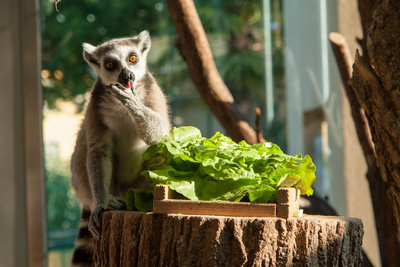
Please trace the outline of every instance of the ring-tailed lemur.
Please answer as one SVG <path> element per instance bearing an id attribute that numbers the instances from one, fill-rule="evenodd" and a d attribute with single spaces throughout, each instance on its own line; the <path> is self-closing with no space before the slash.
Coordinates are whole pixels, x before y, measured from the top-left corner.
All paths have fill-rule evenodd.
<path id="1" fill-rule="evenodd" d="M 71 184 L 82 207 L 82 212 L 80 228 L 72 261 L 76 264 L 85 262 L 91 265 L 91 261 L 93 250 L 93 237 L 99 240 L 101 228 L 100 213 L 105 210 L 124 209 L 126 192 L 130 187 L 137 188 L 145 188 L 150 182 L 139 175 L 141 169 L 142 159 L 141 155 L 150 144 L 160 141 L 163 135 L 168 134 L 170 129 L 170 123 L 166 98 L 153 76 L 147 69 L 147 57 L 151 44 L 150 37 L 148 31 L 143 31 L 137 37 L 115 39 L 95 47 L 87 43 L 83 44 L 85 61 L 97 72 L 98 76 L 93 87 L 83 123 L 77 137 L 76 145 L 71 161 Z"/>

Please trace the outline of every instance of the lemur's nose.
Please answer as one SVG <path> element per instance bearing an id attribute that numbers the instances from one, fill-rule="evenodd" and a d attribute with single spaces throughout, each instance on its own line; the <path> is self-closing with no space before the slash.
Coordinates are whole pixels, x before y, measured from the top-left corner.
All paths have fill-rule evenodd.
<path id="1" fill-rule="evenodd" d="M 132 78 L 132 74 L 128 73 L 130 74 L 123 75 L 122 78 L 122 79 L 127 80 L 131 80 Z"/>
<path id="2" fill-rule="evenodd" d="M 125 69 L 123 69 L 120 74 L 119 77 L 120 80 L 124 82 L 129 82 L 127 81 L 133 80 L 133 73 L 132 73 L 129 71 Z"/>

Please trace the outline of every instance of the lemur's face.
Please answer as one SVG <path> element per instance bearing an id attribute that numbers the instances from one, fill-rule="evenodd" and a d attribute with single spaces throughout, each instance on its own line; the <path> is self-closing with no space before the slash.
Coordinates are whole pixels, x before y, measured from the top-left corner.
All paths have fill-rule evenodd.
<path id="1" fill-rule="evenodd" d="M 135 37 L 115 39 L 95 47 L 89 44 L 83 44 L 84 50 L 84 58 L 88 63 L 97 73 L 103 84 L 107 86 L 111 84 L 119 83 L 126 88 L 130 88 L 131 86 L 135 86 L 135 82 L 142 78 L 146 71 L 147 59 L 147 55 L 151 45 L 150 37 L 147 31 L 144 31 Z"/>

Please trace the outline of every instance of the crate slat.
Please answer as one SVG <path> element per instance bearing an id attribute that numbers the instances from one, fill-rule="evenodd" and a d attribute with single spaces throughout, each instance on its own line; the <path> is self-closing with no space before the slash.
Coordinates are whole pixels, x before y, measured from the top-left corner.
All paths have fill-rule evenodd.
<path id="1" fill-rule="evenodd" d="M 172 194 L 168 186 L 164 185 L 157 185 L 154 192 L 153 213 L 170 214 L 197 215 L 232 216 L 247 217 L 275 217 L 288 218 L 293 217 L 294 211 L 299 210 L 298 206 L 299 194 L 298 190 L 291 188 L 283 188 L 278 190 L 278 203 L 260 203 L 238 202 L 226 202 L 196 201 L 177 199 L 168 199 Z"/>

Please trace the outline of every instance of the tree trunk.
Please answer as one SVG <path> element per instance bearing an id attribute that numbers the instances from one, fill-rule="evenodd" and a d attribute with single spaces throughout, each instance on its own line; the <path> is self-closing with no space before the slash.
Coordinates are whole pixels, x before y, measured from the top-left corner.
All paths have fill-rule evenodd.
<path id="1" fill-rule="evenodd" d="M 391 201 L 386 193 L 388 187 L 382 179 L 380 171 L 377 165 L 374 144 L 372 141 L 368 122 L 363 109 L 358 101 L 355 91 L 349 82 L 352 74 L 351 66 L 353 62 L 344 36 L 337 33 L 331 33 L 329 37 L 331 42 L 341 75 L 346 93 L 351 107 L 351 111 L 360 143 L 365 156 L 366 162 L 368 167 L 368 171 L 366 176 L 368 181 L 373 205 L 375 221 L 379 243 L 382 266 L 400 266 L 400 258 L 396 256 L 400 248 L 400 243 L 397 237 L 393 232 L 392 226 L 396 224 L 396 220 L 391 207 Z"/>
<path id="2" fill-rule="evenodd" d="M 355 91 L 358 100 L 366 114 L 375 148 L 376 161 L 380 171 L 381 177 L 385 185 L 384 189 L 391 201 L 388 207 L 382 207 L 395 215 L 396 221 L 389 228 L 393 236 L 397 237 L 395 249 L 388 244 L 383 250 L 392 252 L 384 259 L 385 266 L 398 266 L 399 262 L 400 222 L 400 87 L 399 78 L 400 62 L 400 21 L 399 17 L 400 1 L 380 1 L 374 10 L 371 24 L 368 31 L 367 49 L 369 60 L 357 53 L 355 62 L 353 66 L 353 76 L 351 80 L 351 84 Z"/>
<path id="3" fill-rule="evenodd" d="M 250 218 L 240 217 L 167 215 L 150 213 L 119 211 L 112 211 L 103 213 L 103 225 L 101 241 L 95 241 L 94 266 L 269 266 L 360 266 L 362 261 L 362 247 L 363 228 L 361 220 L 352 218 L 336 217 L 308 216 L 301 218 L 284 219 L 276 218 Z"/>
<path id="4" fill-rule="evenodd" d="M 359 39 L 358 41 L 362 48 L 363 53 L 361 54 L 368 60 L 367 43 L 368 29 L 370 24 L 372 20 L 373 12 L 374 8 L 376 5 L 380 0 L 358 0 L 358 7 L 360 15 L 363 34 L 363 39 Z"/>

